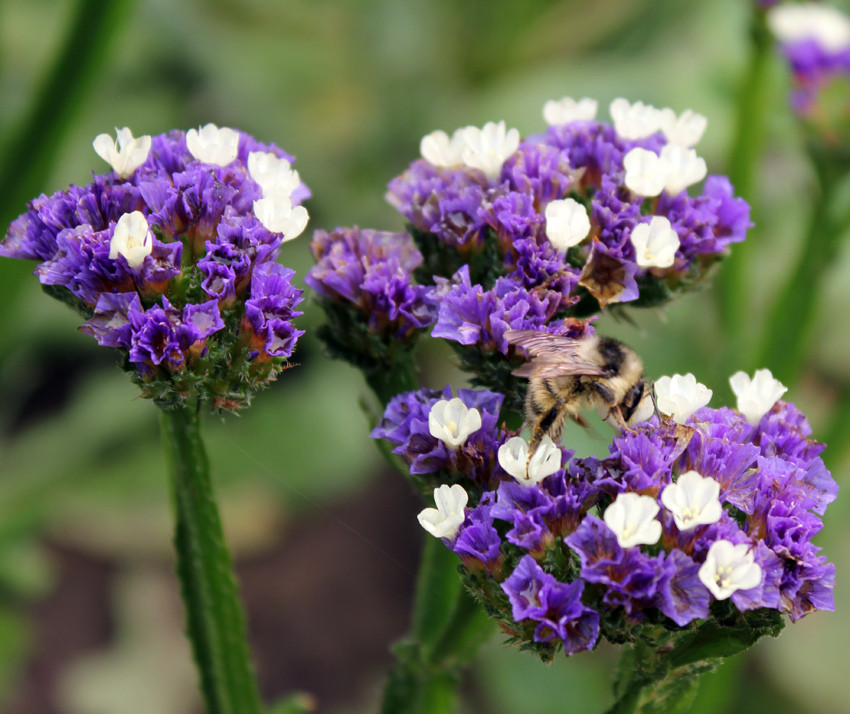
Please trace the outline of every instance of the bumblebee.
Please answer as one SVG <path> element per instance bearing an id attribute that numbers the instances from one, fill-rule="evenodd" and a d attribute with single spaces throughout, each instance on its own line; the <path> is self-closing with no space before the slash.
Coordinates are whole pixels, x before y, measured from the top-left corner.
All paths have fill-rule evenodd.
<path id="1" fill-rule="evenodd" d="M 595 335 L 578 339 L 530 330 L 507 330 L 504 336 L 509 343 L 526 351 L 530 359 L 514 371 L 514 375 L 530 379 L 524 407 L 526 424 L 530 429 L 529 455 L 534 452 L 545 434 L 558 444 L 567 417 L 586 427 L 579 410 L 584 407 L 595 407 L 610 425 L 624 427 L 646 420 L 654 408 L 651 387 L 644 377 L 642 360 L 631 348 L 614 339 Z"/>

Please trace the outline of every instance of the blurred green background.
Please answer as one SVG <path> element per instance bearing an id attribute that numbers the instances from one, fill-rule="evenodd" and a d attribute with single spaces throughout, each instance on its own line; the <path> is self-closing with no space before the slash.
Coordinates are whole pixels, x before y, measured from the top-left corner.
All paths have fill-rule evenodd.
<path id="1" fill-rule="evenodd" d="M 432 130 L 503 119 L 526 135 L 543 129 L 542 104 L 549 98 L 593 96 L 606 120 L 608 102 L 618 96 L 708 115 L 709 129 L 699 148 L 713 173 L 723 173 L 728 163 L 737 89 L 746 70 L 751 4 L 746 0 L 528 0 L 408 0 L 143 0 L 100 3 L 59 0 L 5 0 L 0 5 L 0 209 L 5 226 L 38 192 L 52 192 L 106 170 L 90 146 L 94 135 L 128 125 L 137 136 L 212 122 L 241 129 L 297 155 L 300 174 L 312 189 L 310 229 L 352 225 L 401 230 L 404 221 L 382 200 L 386 183 L 417 156 L 419 137 Z M 0 709 L 17 714 L 187 714 L 200 711 L 195 676 L 182 635 L 182 613 L 171 571 L 170 513 L 154 406 L 140 399 L 111 354 L 77 331 L 78 316 L 42 294 L 27 262 L 0 260 L 0 649 Z M 401 478 L 388 472 L 368 436 L 367 389 L 353 368 L 327 360 L 310 334 L 322 319 L 315 305 L 308 305 L 294 368 L 242 415 L 207 421 L 207 440 L 229 538 L 237 555 L 260 679 L 267 700 L 299 689 L 312 692 L 322 713 L 374 712 L 393 641 L 405 633 L 421 536 L 414 516 L 421 506 Z M 829 509 L 820 543 L 838 568 L 837 613 L 815 613 L 704 679 L 694 712 L 840 712 L 850 710 L 847 665 L 848 508 L 843 497 Z M 753 342 L 776 284 L 792 267 L 807 214 L 812 177 L 786 103 L 787 75 L 777 58 L 771 65 L 766 142 L 753 195 L 751 291 L 741 311 Z M 505 649 L 495 637 L 463 682 L 465 712 L 599 712 L 607 706 L 615 652 L 607 647 L 544 667 L 528 655 Z M 731 402 L 727 374 L 745 364 L 754 344 L 726 345 L 711 288 L 688 295 L 664 310 L 633 313 L 634 325 L 604 317 L 597 327 L 630 343 L 644 358 L 649 376 L 691 372 L 715 391 L 713 406 Z M 850 252 L 845 247 L 818 290 L 819 314 L 805 370 L 787 396 L 808 414 L 817 435 L 837 431 L 826 457 L 840 485 L 846 483 L 848 439 L 833 415 L 850 383 Z M 429 346 L 423 356 L 427 386 L 460 385 L 447 351 Z M 83 7 L 112 27 L 101 47 L 97 22 L 87 17 L 59 75 L 55 66 Z M 311 263 L 306 236 L 285 245 L 280 260 L 303 276 Z M 602 426 L 589 435 L 567 429 L 580 452 L 605 451 L 607 434 Z M 90 71 L 77 83 L 73 59 L 94 48 Z"/>

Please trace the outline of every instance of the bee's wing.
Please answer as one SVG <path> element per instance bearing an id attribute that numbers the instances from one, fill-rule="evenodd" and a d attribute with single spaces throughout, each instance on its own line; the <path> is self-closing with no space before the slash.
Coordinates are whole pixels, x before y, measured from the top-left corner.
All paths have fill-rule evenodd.
<path id="1" fill-rule="evenodd" d="M 573 375 L 602 376 L 606 374 L 603 366 L 588 348 L 588 341 L 584 339 L 575 339 L 549 333 L 544 333 L 531 330 L 508 330 L 503 335 L 510 344 L 524 348 L 531 358 L 528 362 L 513 371 L 514 375 L 524 377 L 553 378 Z"/>

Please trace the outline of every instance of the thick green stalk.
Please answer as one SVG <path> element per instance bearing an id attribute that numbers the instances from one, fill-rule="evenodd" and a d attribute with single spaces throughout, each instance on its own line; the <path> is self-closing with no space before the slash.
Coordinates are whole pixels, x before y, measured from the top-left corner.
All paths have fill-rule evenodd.
<path id="1" fill-rule="evenodd" d="M 764 131 L 770 104 L 771 86 L 769 75 L 773 50 L 773 39 L 767 27 L 764 12 L 753 3 L 753 13 L 750 32 L 751 39 L 749 64 L 739 92 L 734 133 L 728 163 L 729 176 L 737 194 L 752 203 L 754 199 L 754 185 L 764 141 Z M 740 349 L 745 313 L 741 306 L 747 303 L 750 293 L 750 257 L 752 250 L 752 237 L 743 242 L 732 246 L 731 254 L 718 274 L 720 307 L 722 322 L 730 343 Z"/>
<path id="2" fill-rule="evenodd" d="M 210 478 L 209 465 L 201 438 L 198 412 L 192 406 L 161 412 L 161 425 L 167 465 L 170 477 L 176 523 L 174 540 L 177 557 L 177 570 L 187 614 L 187 632 L 199 672 L 207 714 L 260 714 L 261 704 L 247 643 L 245 621 L 239 597 L 230 554 L 226 544 Z"/>

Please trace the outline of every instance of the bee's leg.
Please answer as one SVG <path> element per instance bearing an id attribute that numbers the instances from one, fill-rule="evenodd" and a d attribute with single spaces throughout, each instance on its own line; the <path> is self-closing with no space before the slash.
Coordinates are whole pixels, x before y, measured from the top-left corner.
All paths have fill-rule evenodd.
<path id="1" fill-rule="evenodd" d="M 534 400 L 531 391 L 526 404 L 527 420 L 531 430 L 531 435 L 529 443 L 529 457 L 534 454 L 543 436 L 548 435 L 556 444 L 560 439 L 565 420 L 568 413 L 565 407 L 566 402 L 552 386 L 548 380 L 544 380 L 543 384 L 548 394 L 553 400 L 544 406 Z"/>

